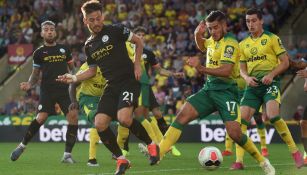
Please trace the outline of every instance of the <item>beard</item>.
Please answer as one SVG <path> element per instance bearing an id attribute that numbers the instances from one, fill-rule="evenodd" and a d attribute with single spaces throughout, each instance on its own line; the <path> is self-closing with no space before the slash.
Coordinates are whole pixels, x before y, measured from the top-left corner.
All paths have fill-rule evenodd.
<path id="1" fill-rule="evenodd" d="M 55 38 L 45 38 L 44 41 L 49 44 L 53 44 L 55 42 Z"/>

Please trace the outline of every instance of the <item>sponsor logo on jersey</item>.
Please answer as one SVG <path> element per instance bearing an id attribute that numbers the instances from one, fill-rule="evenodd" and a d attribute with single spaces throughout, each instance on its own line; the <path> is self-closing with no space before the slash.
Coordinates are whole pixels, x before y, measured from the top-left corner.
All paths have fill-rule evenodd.
<path id="1" fill-rule="evenodd" d="M 95 60 L 99 60 L 106 56 L 110 54 L 110 52 L 108 52 L 114 48 L 114 47 L 111 43 L 110 45 L 104 46 L 104 47 L 99 49 L 93 53 L 92 52 L 91 57 Z"/>
<path id="2" fill-rule="evenodd" d="M 261 60 L 266 60 L 267 58 L 267 56 L 265 55 L 261 55 L 263 56 L 254 56 L 250 58 L 249 57 L 247 61 L 250 62 Z"/>
<path id="3" fill-rule="evenodd" d="M 209 60 L 209 64 L 211 64 L 217 66 L 218 66 L 218 61 L 215 61 L 211 59 Z"/>

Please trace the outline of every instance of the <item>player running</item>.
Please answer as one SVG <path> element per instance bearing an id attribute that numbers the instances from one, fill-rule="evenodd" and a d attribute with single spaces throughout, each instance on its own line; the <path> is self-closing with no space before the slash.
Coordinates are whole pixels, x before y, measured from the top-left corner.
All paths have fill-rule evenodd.
<path id="1" fill-rule="evenodd" d="M 262 25 L 263 25 L 262 13 L 257 9 L 251 8 L 246 13 L 246 23 L 251 35 L 242 41 L 240 43 L 240 71 L 241 75 L 245 80 L 247 84 L 241 104 L 241 117 L 242 123 L 249 122 L 255 111 L 258 111 L 261 105 L 265 103 L 266 113 L 271 123 L 275 128 L 281 137 L 283 141 L 287 144 L 290 151 L 295 162 L 296 167 L 299 168 L 303 166 L 303 161 L 302 156 L 298 149 L 284 120 L 281 118 L 279 113 L 280 101 L 279 75 L 287 69 L 289 65 L 288 55 L 278 36 L 264 30 Z M 238 157 L 232 168 L 233 169 L 239 164 L 244 164 L 239 160 L 243 160 L 243 157 Z"/>
<path id="2" fill-rule="evenodd" d="M 87 62 L 90 68 L 77 75 L 66 74 L 58 77 L 58 80 L 65 83 L 78 82 L 88 79 L 96 75 L 98 66 L 107 81 L 107 84 L 103 94 L 100 99 L 95 117 L 95 125 L 101 140 L 104 144 L 117 158 L 117 166 L 115 174 L 117 175 L 125 173 L 127 169 L 131 166 L 129 161 L 123 155 L 121 150 L 117 143 L 116 138 L 109 125 L 112 120 L 118 120 L 121 125 L 127 127 L 137 137 L 146 143 L 150 154 L 150 165 L 154 165 L 158 163 L 159 159 L 159 147 L 150 138 L 143 126 L 136 120 L 132 118 L 132 114 L 137 104 L 138 97 L 140 93 L 140 85 L 138 81 L 141 75 L 141 71 L 140 60 L 143 48 L 143 44 L 141 40 L 127 28 L 121 25 L 103 25 L 104 17 L 102 11 L 102 4 L 95 0 L 85 2 L 82 6 L 83 21 L 91 33 L 91 37 L 85 42 L 85 52 L 87 56 Z M 132 62 L 128 55 L 125 43 L 126 41 L 131 42 L 136 44 L 136 48 L 135 63 Z"/>
<path id="3" fill-rule="evenodd" d="M 40 90 L 40 96 L 38 108 L 38 113 L 35 119 L 31 123 L 22 141 L 18 146 L 11 154 L 11 160 L 16 161 L 24 151 L 28 143 L 39 130 L 41 126 L 47 119 L 50 114 L 54 113 L 56 103 L 58 103 L 66 117 L 68 124 L 66 138 L 65 151 L 62 160 L 63 163 L 76 163 L 72 158 L 71 153 L 77 138 L 78 120 L 77 104 L 71 102 L 70 97 L 69 99 L 68 85 L 63 84 L 55 81 L 58 76 L 67 73 L 68 67 L 70 71 L 73 70 L 74 66 L 70 50 L 66 46 L 56 43 L 56 30 L 55 23 L 51 21 L 46 21 L 41 24 L 41 35 L 44 40 L 44 44 L 35 50 L 33 54 L 33 69 L 28 82 L 23 82 L 19 85 L 22 90 L 27 91 L 36 85 L 42 72 L 42 78 Z"/>
<path id="4" fill-rule="evenodd" d="M 176 143 L 180 136 L 184 125 L 188 124 L 191 121 L 197 119 L 199 115 L 206 116 L 217 110 L 220 114 L 225 124 L 226 129 L 230 137 L 250 154 L 259 164 L 264 171 L 266 175 L 275 175 L 275 170 L 268 160 L 261 155 L 252 141 L 241 130 L 240 123 L 236 121 L 240 114 L 236 80 L 239 75 L 239 46 L 237 40 L 231 34 L 227 33 L 226 15 L 219 11 L 212 11 L 199 25 L 195 31 L 195 40 L 199 49 L 204 52 L 206 51 L 207 55 L 206 67 L 202 66 L 198 58 L 193 57 L 188 60 L 189 64 L 197 69 L 201 73 L 208 75 L 207 81 L 204 87 L 197 93 L 189 97 L 179 112 L 176 118 L 164 136 L 160 144 L 160 157 L 162 158 L 172 145 Z M 211 36 L 208 40 L 203 37 L 206 29 L 207 28 Z"/>

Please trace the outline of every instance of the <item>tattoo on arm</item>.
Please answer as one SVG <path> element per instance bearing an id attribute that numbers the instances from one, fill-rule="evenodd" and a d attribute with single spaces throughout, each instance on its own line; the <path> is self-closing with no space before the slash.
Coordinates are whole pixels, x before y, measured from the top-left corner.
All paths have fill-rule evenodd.
<path id="1" fill-rule="evenodd" d="M 34 86 L 38 81 L 40 77 L 40 69 L 38 68 L 33 68 L 32 72 L 28 81 L 31 85 L 32 86 Z"/>

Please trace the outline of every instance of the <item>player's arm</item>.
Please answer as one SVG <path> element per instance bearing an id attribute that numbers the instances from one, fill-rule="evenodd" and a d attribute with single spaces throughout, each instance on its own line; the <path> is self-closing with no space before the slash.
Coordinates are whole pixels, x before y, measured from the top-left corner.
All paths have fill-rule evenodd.
<path id="1" fill-rule="evenodd" d="M 200 51 L 205 52 L 206 50 L 205 46 L 206 38 L 204 38 L 204 34 L 206 29 L 206 25 L 204 21 L 201 21 L 197 27 L 196 28 L 194 32 L 194 36 L 195 42 L 197 47 Z"/>
<path id="2" fill-rule="evenodd" d="M 178 78 L 180 78 L 184 76 L 184 73 L 180 72 L 173 72 L 168 70 L 161 67 L 159 63 L 153 66 L 152 67 L 160 74 L 164 76 L 170 77 L 171 76 Z"/>
<path id="3" fill-rule="evenodd" d="M 240 73 L 241 77 L 245 80 L 248 86 L 254 87 L 258 86 L 257 80 L 258 81 L 256 77 L 251 77 L 248 75 L 247 66 L 246 62 L 240 62 Z"/>
<path id="4" fill-rule="evenodd" d="M 75 68 L 73 60 L 72 60 L 68 62 L 68 67 L 70 75 L 71 74 L 75 74 L 76 72 L 75 73 Z"/>
<path id="5" fill-rule="evenodd" d="M 26 82 L 24 82 L 20 83 L 20 89 L 26 91 L 28 90 L 35 85 L 38 81 L 40 77 L 40 68 L 35 66 L 33 66 L 33 69 L 28 81 Z"/>
<path id="6" fill-rule="evenodd" d="M 134 69 L 135 77 L 138 81 L 140 79 L 141 75 L 141 56 L 143 52 L 144 45 L 141 39 L 136 35 L 131 32 L 132 37 L 131 37 L 130 41 L 129 39 L 127 40 L 135 44 L 135 54 Z"/>
<path id="7" fill-rule="evenodd" d="M 277 67 L 273 69 L 270 73 L 263 77 L 261 81 L 262 81 L 263 84 L 267 85 L 271 84 L 274 78 L 282 73 L 286 70 L 288 69 L 289 65 L 289 57 L 287 53 L 285 52 L 278 56 L 278 57 L 280 61 L 280 62 Z"/>
<path id="8" fill-rule="evenodd" d="M 202 66 L 198 57 L 190 57 L 188 60 L 188 64 L 191 66 L 196 68 L 199 72 L 203 74 L 207 74 L 220 77 L 229 77 L 231 74 L 234 64 L 230 63 L 226 64 L 221 64 L 221 66 L 217 68 L 208 68 L 204 66 Z"/>
<path id="9" fill-rule="evenodd" d="M 80 108 L 79 107 L 78 102 L 76 98 L 77 90 L 76 90 L 79 85 L 82 83 L 79 82 L 75 82 L 77 83 L 71 83 L 69 87 L 69 94 L 71 102 L 71 105 L 69 106 L 69 110 L 76 109 Z"/>
<path id="10" fill-rule="evenodd" d="M 97 66 L 90 66 L 88 69 L 81 73 L 76 75 L 70 74 L 69 75 L 68 73 L 63 75 L 57 76 L 59 77 L 55 80 L 57 81 L 68 84 L 70 83 L 74 83 L 83 81 L 91 78 L 95 76 L 97 71 Z"/>

